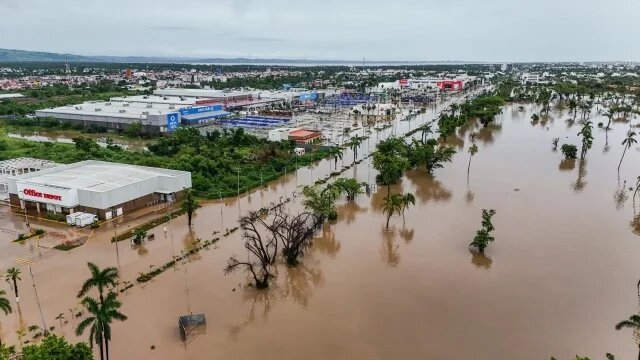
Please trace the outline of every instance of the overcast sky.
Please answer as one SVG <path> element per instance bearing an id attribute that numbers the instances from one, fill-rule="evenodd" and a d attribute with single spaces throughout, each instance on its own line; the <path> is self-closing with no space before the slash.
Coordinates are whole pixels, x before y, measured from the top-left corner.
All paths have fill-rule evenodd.
<path id="1" fill-rule="evenodd" d="M 480 61 L 504 62 L 521 61 L 579 61 L 640 60 L 640 0 L 299 0 L 0 0 L 0 48 L 72 53 L 86 55 L 134 55 L 202 57 L 249 57 L 272 58 L 369 60 Z"/>

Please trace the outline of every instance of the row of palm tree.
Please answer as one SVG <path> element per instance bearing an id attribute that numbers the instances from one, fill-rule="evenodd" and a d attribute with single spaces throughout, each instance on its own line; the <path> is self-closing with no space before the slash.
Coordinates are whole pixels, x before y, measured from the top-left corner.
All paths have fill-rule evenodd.
<path id="1" fill-rule="evenodd" d="M 388 230 L 389 226 L 390 218 L 395 214 L 402 215 L 403 223 L 404 225 L 405 221 L 405 217 L 404 215 L 406 210 L 409 206 L 414 205 L 416 200 L 414 195 L 412 193 L 400 194 L 395 193 L 393 194 L 388 194 L 384 197 L 382 207 L 383 213 L 387 214 L 386 227 Z"/>

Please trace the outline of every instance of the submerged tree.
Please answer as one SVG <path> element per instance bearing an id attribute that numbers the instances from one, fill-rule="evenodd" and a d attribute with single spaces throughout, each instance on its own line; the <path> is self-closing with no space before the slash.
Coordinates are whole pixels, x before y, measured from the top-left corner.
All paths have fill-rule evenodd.
<path id="1" fill-rule="evenodd" d="M 283 210 L 282 207 L 276 207 L 271 213 L 272 221 L 265 224 L 274 237 L 282 245 L 282 253 L 288 266 L 297 266 L 299 257 L 303 255 L 306 249 L 311 246 L 311 242 L 314 235 L 321 225 L 320 219 L 311 213 L 305 212 L 295 215 L 290 215 Z"/>
<path id="2" fill-rule="evenodd" d="M 476 144 L 474 142 L 471 147 L 468 150 L 468 151 L 470 155 L 469 159 L 467 175 L 467 179 L 469 178 L 470 168 L 472 157 L 478 152 L 478 148 Z"/>
<path id="3" fill-rule="evenodd" d="M 405 217 L 404 215 L 407 208 L 412 205 L 415 205 L 416 200 L 415 196 L 411 193 L 407 193 L 402 195 L 402 210 L 401 210 L 403 221 L 403 225 L 405 222 Z"/>
<path id="4" fill-rule="evenodd" d="M 386 228 L 388 228 L 390 219 L 394 214 L 398 214 L 398 215 L 402 214 L 404 206 L 404 202 L 402 194 L 387 194 L 383 200 L 382 208 L 383 212 L 387 215 Z"/>
<path id="5" fill-rule="evenodd" d="M 632 315 L 628 320 L 624 320 L 615 325 L 615 330 L 620 330 L 624 328 L 629 328 L 631 329 L 635 331 L 633 332 L 639 333 L 640 331 L 640 315 Z M 639 350 L 638 359 L 640 360 L 640 343 L 639 346 Z"/>
<path id="6" fill-rule="evenodd" d="M 240 219 L 240 226 L 243 231 L 242 237 L 245 241 L 245 247 L 250 254 L 246 261 L 240 261 L 234 255 L 230 258 L 224 271 L 228 274 L 234 271 L 239 267 L 245 267 L 251 274 L 255 282 L 256 288 L 261 289 L 269 287 L 269 280 L 272 276 L 272 267 L 275 261 L 278 250 L 278 242 L 273 232 L 268 231 L 270 226 L 262 218 L 260 213 L 256 211 L 252 211 L 246 216 Z M 264 230 L 267 230 L 267 234 L 263 235 Z"/>
<path id="7" fill-rule="evenodd" d="M 592 129 L 592 122 L 590 121 L 586 121 L 583 125 L 582 129 L 581 130 L 577 135 L 582 136 L 582 143 L 581 158 L 585 156 L 587 151 L 592 147 L 594 136 L 593 138 Z"/>
<path id="8" fill-rule="evenodd" d="M 563 144 L 561 148 L 561 151 L 565 157 L 565 159 L 576 159 L 578 150 L 576 145 L 570 144 Z"/>
<path id="9" fill-rule="evenodd" d="M 347 202 L 353 202 L 357 196 L 364 193 L 362 189 L 363 184 L 359 182 L 353 178 L 339 178 L 330 186 L 332 186 L 338 189 L 341 193 L 345 193 L 347 198 Z"/>
<path id="10" fill-rule="evenodd" d="M 7 270 L 7 272 L 5 275 L 5 280 L 13 286 L 14 294 L 16 299 L 16 303 L 19 303 L 19 297 L 17 283 L 17 282 L 22 280 L 20 276 L 21 272 L 19 268 L 12 267 Z"/>
<path id="11" fill-rule="evenodd" d="M 71 344 L 65 340 L 65 338 L 54 335 L 50 335 L 45 337 L 41 344 L 34 344 L 23 347 L 21 360 L 43 360 L 47 359 L 58 360 L 66 359 L 71 360 L 93 360 L 94 357 L 90 347 L 85 342 L 79 342 L 75 344 Z M 1 354 L 0 359 L 2 359 Z"/>
<path id="12" fill-rule="evenodd" d="M 624 146 L 624 150 L 618 167 L 618 173 L 619 175 L 621 165 L 627 150 L 628 149 L 632 147 L 632 145 L 636 144 L 638 142 L 635 138 L 636 133 L 628 130 L 626 138 L 623 140 L 622 145 Z"/>
<path id="13" fill-rule="evenodd" d="M 377 151 L 373 154 L 373 166 L 379 172 L 375 179 L 379 184 L 387 185 L 387 193 L 390 194 L 390 185 L 394 184 L 402 178 L 403 172 L 405 170 L 409 167 L 409 163 L 407 159 L 407 147 L 403 140 L 395 138 L 391 138 L 380 142 L 377 147 Z"/>
<path id="14" fill-rule="evenodd" d="M 489 210 L 483 209 L 482 212 L 482 229 L 477 231 L 477 233 L 473 241 L 469 246 L 475 249 L 480 253 L 483 254 L 485 249 L 490 243 L 494 241 L 494 237 L 490 235 L 494 228 L 492 222 L 492 218 L 497 212 L 493 209 Z"/>
<path id="15" fill-rule="evenodd" d="M 191 227 L 192 221 L 192 217 L 195 212 L 199 206 L 199 202 L 195 196 L 192 189 L 188 189 L 185 191 L 185 195 L 181 205 L 181 209 L 187 214 L 188 226 Z"/>
<path id="16" fill-rule="evenodd" d="M 339 195 L 341 190 L 337 187 L 329 185 L 322 189 L 315 187 L 306 186 L 303 190 L 303 194 L 305 198 L 303 201 L 303 206 L 317 216 L 322 223 L 325 219 L 333 220 L 337 219 L 337 211 L 335 203 Z"/>
<path id="17" fill-rule="evenodd" d="M 427 172 L 431 173 L 436 169 L 444 167 L 444 163 L 452 161 L 453 156 L 456 152 L 453 148 L 446 146 L 438 146 L 436 139 L 429 139 L 426 143 L 422 143 L 415 141 L 408 147 L 408 156 L 410 167 L 416 167 L 422 165 L 426 167 Z"/>

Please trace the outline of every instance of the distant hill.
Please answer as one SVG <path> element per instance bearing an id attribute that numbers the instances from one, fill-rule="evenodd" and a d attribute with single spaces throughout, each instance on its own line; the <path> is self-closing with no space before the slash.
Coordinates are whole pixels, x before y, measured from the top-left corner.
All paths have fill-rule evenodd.
<path id="1" fill-rule="evenodd" d="M 293 59 L 260 59 L 238 58 L 198 58 L 176 57 L 156 57 L 134 56 L 88 56 L 72 54 L 66 54 L 20 50 L 8 49 L 0 49 L 0 62 L 72 62 L 93 62 L 116 63 L 190 63 L 213 64 L 244 64 L 267 65 L 309 65 L 313 64 L 320 65 L 362 65 L 361 61 L 337 60 L 315 60 Z M 442 61 L 435 62 L 423 61 L 367 61 L 366 64 L 371 65 L 409 65 L 432 64 L 468 64 L 472 62 Z"/>

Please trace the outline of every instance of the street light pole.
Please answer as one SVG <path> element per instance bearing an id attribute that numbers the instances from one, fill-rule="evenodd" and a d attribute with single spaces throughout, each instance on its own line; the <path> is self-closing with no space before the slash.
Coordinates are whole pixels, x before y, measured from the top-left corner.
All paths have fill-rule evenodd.
<path id="1" fill-rule="evenodd" d="M 43 327 L 43 331 L 45 334 L 49 332 L 45 322 L 38 294 L 31 266 L 29 266 L 29 271 L 33 286 L 39 312 L 40 314 Z"/>

